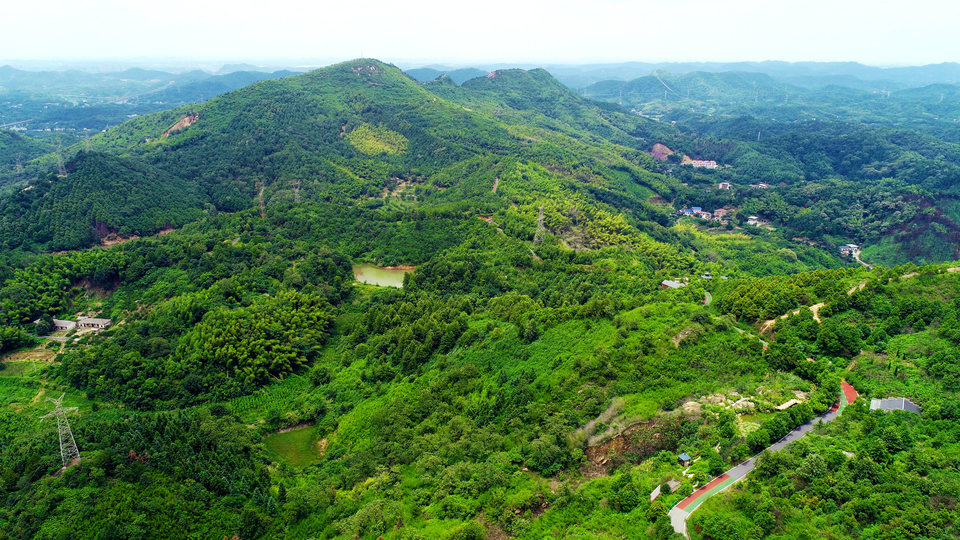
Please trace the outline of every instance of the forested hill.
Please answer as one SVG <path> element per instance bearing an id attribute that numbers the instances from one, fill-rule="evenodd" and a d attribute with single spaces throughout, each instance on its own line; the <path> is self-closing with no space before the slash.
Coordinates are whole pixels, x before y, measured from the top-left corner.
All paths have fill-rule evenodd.
<path id="1" fill-rule="evenodd" d="M 507 122 L 538 126 L 555 130 L 574 130 L 578 138 L 588 138 L 595 142 L 605 140 L 633 148 L 646 149 L 655 142 L 675 135 L 675 130 L 629 113 L 620 107 L 585 99 L 564 86 L 543 69 L 524 70 L 511 69 L 494 71 L 483 77 L 477 77 L 466 81 L 460 86 L 444 84 L 442 80 L 429 83 L 426 87 L 437 94 L 482 110 Z"/>
<path id="2" fill-rule="evenodd" d="M 689 136 L 673 139 L 676 163 L 683 154 L 730 166 L 714 172 L 708 181 L 696 179 L 681 171 L 679 175 L 691 186 L 674 202 L 694 206 L 732 205 L 765 219 L 791 235 L 832 247 L 852 243 L 864 246 L 863 259 L 874 264 L 947 261 L 960 256 L 960 218 L 956 203 L 956 187 L 960 182 L 960 129 L 956 120 L 960 114 L 957 87 L 945 84 L 895 91 L 834 85 L 815 87 L 793 86 L 760 73 L 657 73 L 631 81 L 605 81 L 585 89 L 589 97 L 622 103 L 639 115 L 670 123 Z M 711 188 L 721 182 L 729 182 L 733 189 L 721 195 Z M 750 190 L 748 186 L 763 183 L 774 188 L 769 191 Z"/>
<path id="3" fill-rule="evenodd" d="M 59 177 L 53 173 L 35 180 L 15 193 L 0 200 L 0 213 L 6 217 L 0 226 L 0 235 L 6 248 L 46 249 L 50 250 L 73 249 L 96 244 L 105 237 L 114 233 L 125 236 L 153 234 L 164 228 L 177 227 L 197 219 L 202 215 L 202 200 L 194 184 L 133 158 L 126 158 L 85 151 L 66 166 L 67 176 Z"/>
<path id="4" fill-rule="evenodd" d="M 21 135 L 13 131 L 0 130 L 0 168 L 16 172 L 31 160 L 50 151 L 51 147 L 43 141 Z M 3 170 L 0 174 L 0 181 L 4 177 Z"/>
<path id="5" fill-rule="evenodd" d="M 717 539 L 816 536 L 815 527 L 837 538 L 957 537 L 960 439 L 960 275 L 957 264 L 867 268 L 824 244 L 845 238 L 834 231 L 880 227 L 855 209 L 855 180 L 797 180 L 760 188 L 749 166 L 697 168 L 680 156 L 729 150 L 729 144 L 582 98 L 542 71 L 503 70 L 458 86 L 447 76 L 420 84 L 386 63 L 364 58 L 297 76 L 261 81 L 206 102 L 134 119 L 63 152 L 34 160 L 39 173 L 0 196 L 0 521 L 0 538 L 328 538 L 374 540 L 517 538 L 676 539 L 667 509 L 835 404 L 843 379 L 869 398 L 910 398 L 923 413 L 869 411 L 864 401 L 847 406 L 832 430 L 820 428 L 779 457 L 764 456 L 743 489 L 711 499 L 690 517 L 691 533 Z M 59 395 L 80 453 L 79 462 L 62 455 L 57 422 L 40 422 Z M 904 185 L 887 181 L 867 185 L 871 210 L 890 210 L 888 192 Z M 822 243 L 792 237 L 794 227 L 825 227 Z M 804 213 L 795 211 L 805 190 L 827 201 Z M 788 159 L 775 153 L 764 156 L 770 171 Z M 914 215 L 906 198 L 893 214 Z"/>
<path id="6" fill-rule="evenodd" d="M 459 209 L 485 215 L 504 211 L 503 219 L 532 234 L 538 206 L 545 206 L 547 225 L 578 245 L 599 246 L 621 241 L 627 228 L 650 229 L 667 223 L 665 204 L 678 184 L 660 173 L 642 150 L 662 128 L 650 121 L 585 101 L 542 71 L 502 73 L 500 77 L 473 81 L 464 87 L 417 83 L 393 66 L 365 58 L 296 76 L 259 82 L 203 103 L 136 118 L 67 151 L 67 158 L 87 148 L 163 172 L 153 181 L 168 192 L 190 192 L 217 211 L 233 212 L 257 206 L 322 201 L 377 206 L 401 198 L 405 207 Z M 71 234 L 71 241 L 52 241 L 50 234 L 33 234 L 11 226 L 1 239 L 11 246 L 32 245 L 47 249 L 77 248 L 92 243 L 97 235 Z M 82 231 L 91 227 L 89 214 L 78 211 L 86 197 L 99 197 L 98 191 L 74 189 L 64 217 Z M 109 224 L 110 230 L 146 232 L 142 219 L 123 201 Z M 165 222 L 183 223 L 185 209 L 199 206 L 188 197 Z M 18 220 L 31 218 L 21 208 L 33 202 L 23 201 L 6 205 Z M 149 195 L 134 181 L 128 201 Z M 70 185 L 75 173 L 56 183 Z M 167 211 L 162 203 L 155 213 Z"/>

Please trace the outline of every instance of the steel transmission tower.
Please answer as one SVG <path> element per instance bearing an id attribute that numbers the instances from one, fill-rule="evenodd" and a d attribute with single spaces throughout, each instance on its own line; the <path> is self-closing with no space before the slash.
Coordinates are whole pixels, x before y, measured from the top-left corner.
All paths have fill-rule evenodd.
<path id="1" fill-rule="evenodd" d="M 66 417 L 66 413 L 71 412 L 75 412 L 79 409 L 76 407 L 63 408 L 62 404 L 65 394 L 63 394 L 55 400 L 51 398 L 47 398 L 55 407 L 53 411 L 41 417 L 41 420 L 52 417 L 56 417 L 58 425 L 60 447 L 64 470 L 72 464 L 75 460 L 79 460 L 80 456 L 79 452 Z"/>
<path id="2" fill-rule="evenodd" d="M 58 140 L 57 146 L 55 151 L 58 167 L 58 176 L 62 177 L 66 176 L 66 171 L 63 160 L 62 151 L 62 140 Z"/>
<path id="3" fill-rule="evenodd" d="M 540 205 L 537 221 L 537 227 L 535 235 L 533 242 L 533 246 L 539 245 L 543 240 L 544 235 L 545 231 L 544 222 L 544 207 Z"/>

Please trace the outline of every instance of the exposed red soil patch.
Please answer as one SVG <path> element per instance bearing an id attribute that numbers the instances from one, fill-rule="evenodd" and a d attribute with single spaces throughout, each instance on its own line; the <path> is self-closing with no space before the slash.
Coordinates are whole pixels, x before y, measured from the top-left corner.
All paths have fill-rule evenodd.
<path id="1" fill-rule="evenodd" d="M 196 113 L 192 113 L 182 118 L 161 134 L 161 137 L 165 138 L 172 134 L 185 128 L 191 125 L 197 121 L 200 115 Z"/>
<path id="2" fill-rule="evenodd" d="M 661 143 L 657 143 L 653 145 L 651 150 L 650 155 L 656 159 L 663 161 L 667 161 L 668 156 L 675 154 L 670 148 L 665 145 Z"/>
<path id="3" fill-rule="evenodd" d="M 668 417 L 635 424 L 627 428 L 619 435 L 596 445 L 587 447 L 585 454 L 588 459 L 588 465 L 584 466 L 581 471 L 585 476 L 594 477 L 606 475 L 607 471 L 626 462 L 624 455 L 628 452 L 634 454 L 640 459 L 652 455 L 661 450 L 675 447 L 679 440 L 681 421 L 680 417 Z"/>
<path id="4" fill-rule="evenodd" d="M 696 500 L 705 493 L 730 477 L 726 474 L 722 474 L 704 486 L 694 492 L 677 505 L 681 509 L 685 509 L 690 504 Z"/>
<path id="5" fill-rule="evenodd" d="M 100 243 L 101 247 L 110 247 L 122 244 L 138 238 L 140 237 L 136 235 L 124 236 L 116 234 L 111 233 L 102 239 Z"/>

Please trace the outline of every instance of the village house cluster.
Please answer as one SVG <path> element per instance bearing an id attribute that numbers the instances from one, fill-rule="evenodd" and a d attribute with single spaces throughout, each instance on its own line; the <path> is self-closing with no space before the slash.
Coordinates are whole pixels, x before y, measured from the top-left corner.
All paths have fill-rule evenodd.
<path id="1" fill-rule="evenodd" d="M 53 325 L 52 331 L 70 331 L 77 328 L 84 329 L 89 329 L 100 330 L 104 329 L 112 324 L 112 320 L 103 318 L 82 317 L 78 317 L 76 321 L 56 319 L 52 319 Z M 40 320 L 35 320 L 35 325 Z"/>
<path id="2" fill-rule="evenodd" d="M 839 251 L 841 255 L 850 257 L 855 255 L 860 249 L 858 245 L 854 244 L 848 244 L 840 246 Z"/>
<path id="3" fill-rule="evenodd" d="M 683 216 L 696 217 L 701 219 L 718 221 L 719 222 L 724 222 L 726 217 L 728 214 L 728 210 L 722 208 L 714 210 L 713 212 L 705 211 L 700 207 L 692 207 L 688 208 L 683 208 L 673 214 L 676 216 Z"/>

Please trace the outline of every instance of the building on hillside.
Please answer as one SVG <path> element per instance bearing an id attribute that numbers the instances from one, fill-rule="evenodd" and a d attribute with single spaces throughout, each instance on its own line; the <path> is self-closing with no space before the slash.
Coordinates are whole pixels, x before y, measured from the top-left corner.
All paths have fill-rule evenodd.
<path id="1" fill-rule="evenodd" d="M 689 467 L 693 459 L 686 453 L 682 453 L 678 455 L 678 463 L 683 467 Z"/>
<path id="2" fill-rule="evenodd" d="M 750 184 L 750 187 L 756 189 L 768 189 L 770 186 L 767 184 L 763 183 L 760 183 L 756 184 Z"/>
<path id="3" fill-rule="evenodd" d="M 870 410 L 880 410 L 888 412 L 890 411 L 901 410 L 916 413 L 920 413 L 922 409 L 907 398 L 888 398 L 884 399 L 872 398 L 870 405 Z"/>
<path id="4" fill-rule="evenodd" d="M 721 190 L 730 190 L 731 188 L 731 184 L 727 182 L 722 182 L 718 184 L 717 188 Z"/>
<path id="5" fill-rule="evenodd" d="M 693 167 L 698 168 L 716 169 L 718 166 L 717 162 L 712 160 L 690 160 L 688 164 L 692 165 Z"/>
<path id="6" fill-rule="evenodd" d="M 68 320 L 53 319 L 53 331 L 68 331 L 73 330 L 77 326 L 77 322 Z"/>
<path id="7" fill-rule="evenodd" d="M 859 246 L 854 244 L 847 244 L 839 247 L 839 251 L 841 255 L 850 256 L 855 255 L 853 254 L 859 250 Z"/>
<path id="8" fill-rule="evenodd" d="M 685 287 L 686 285 L 685 283 L 673 280 L 662 280 L 661 285 L 662 289 L 666 290 L 667 289 L 677 289 Z"/>
<path id="9" fill-rule="evenodd" d="M 696 214 L 696 217 L 707 220 L 711 220 L 713 216 L 710 212 L 701 211 Z"/>
<path id="10" fill-rule="evenodd" d="M 55 319 L 55 317 L 52 321 L 52 327 L 51 331 L 68 331 L 72 330 L 76 327 L 77 323 L 75 321 Z M 41 321 L 38 319 L 32 322 L 35 324 L 37 324 Z"/>
<path id="11" fill-rule="evenodd" d="M 707 272 L 699 276 L 703 279 L 708 280 L 712 280 L 713 277 L 711 273 L 709 272 Z"/>
<path id="12" fill-rule="evenodd" d="M 83 317 L 79 317 L 76 324 L 80 328 L 86 328 L 103 329 L 112 324 L 112 320 L 110 319 Z"/>
<path id="13" fill-rule="evenodd" d="M 713 212 L 714 219 L 719 220 L 717 221 L 721 220 L 727 216 L 728 212 L 728 210 L 721 208 L 717 209 Z"/>
<path id="14" fill-rule="evenodd" d="M 749 216 L 747 221 L 747 225 L 752 226 L 758 226 L 762 223 L 761 222 L 760 218 L 757 216 Z"/>

